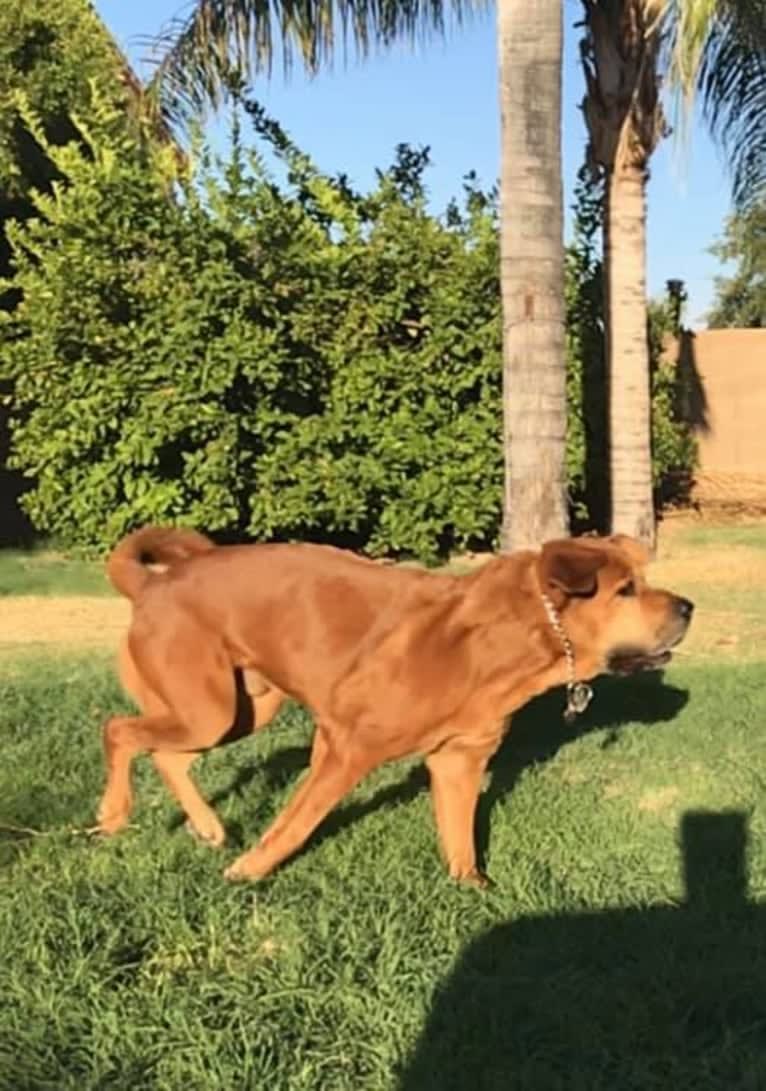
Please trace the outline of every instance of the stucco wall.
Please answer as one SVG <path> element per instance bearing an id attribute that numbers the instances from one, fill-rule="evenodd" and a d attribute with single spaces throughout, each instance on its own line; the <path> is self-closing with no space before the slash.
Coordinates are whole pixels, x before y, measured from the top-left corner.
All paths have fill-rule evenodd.
<path id="1" fill-rule="evenodd" d="M 697 431 L 700 458 L 696 490 L 699 499 L 766 502 L 766 330 L 723 329 L 703 331 L 687 337 L 681 351 L 680 365 L 692 369 L 697 386 L 691 405 L 691 416 Z"/>

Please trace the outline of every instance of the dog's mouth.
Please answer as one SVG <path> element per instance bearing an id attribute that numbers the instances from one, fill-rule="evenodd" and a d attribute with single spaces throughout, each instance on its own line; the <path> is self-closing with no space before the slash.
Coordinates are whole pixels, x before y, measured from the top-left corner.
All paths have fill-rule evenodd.
<path id="1" fill-rule="evenodd" d="M 651 653 L 642 650 L 626 648 L 616 650 L 609 655 L 607 662 L 607 671 L 612 674 L 627 676 L 646 671 L 659 670 L 670 662 L 673 655 L 668 647 Z"/>
<path id="2" fill-rule="evenodd" d="M 607 671 L 612 674 L 623 675 L 630 675 L 645 671 L 659 670 L 668 664 L 672 658 L 672 651 L 683 639 L 688 629 L 688 621 L 666 635 L 664 641 L 653 650 L 627 645 L 616 648 L 607 657 Z"/>
<path id="3" fill-rule="evenodd" d="M 637 674 L 642 671 L 657 671 L 666 666 L 672 658 L 672 649 L 683 641 L 688 626 L 684 625 L 681 631 L 673 634 L 674 635 L 652 651 L 648 651 L 644 648 L 634 648 L 627 645 L 621 648 L 615 648 L 607 658 L 607 671 L 611 674 Z"/>

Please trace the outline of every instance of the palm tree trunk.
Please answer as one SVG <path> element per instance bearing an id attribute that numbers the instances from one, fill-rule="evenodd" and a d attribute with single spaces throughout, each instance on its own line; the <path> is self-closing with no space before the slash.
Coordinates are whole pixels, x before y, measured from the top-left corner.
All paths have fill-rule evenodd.
<path id="1" fill-rule="evenodd" d="M 561 166 L 561 94 L 562 0 L 497 0 L 501 122 L 501 285 L 503 320 L 503 385 L 505 485 L 501 548 L 505 550 L 529 547 L 567 533 L 565 462 L 566 408 L 563 269 L 563 220 Z"/>
<path id="2" fill-rule="evenodd" d="M 607 341 L 610 420 L 610 466 L 612 509 L 611 532 L 631 535 L 654 549 L 655 528 L 652 484 L 650 370 L 647 330 L 646 291 L 646 210 L 645 199 L 646 171 L 640 166 L 619 161 L 607 177 L 608 189 L 604 231 L 606 312 L 609 316 Z"/>

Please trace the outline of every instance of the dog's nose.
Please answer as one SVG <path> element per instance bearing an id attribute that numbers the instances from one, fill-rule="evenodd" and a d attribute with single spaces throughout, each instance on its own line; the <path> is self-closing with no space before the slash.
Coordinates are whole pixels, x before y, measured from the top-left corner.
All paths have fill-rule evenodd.
<path id="1" fill-rule="evenodd" d="M 694 603 L 686 598 L 678 597 L 676 600 L 676 609 L 678 614 L 685 620 L 690 620 L 694 611 Z"/>

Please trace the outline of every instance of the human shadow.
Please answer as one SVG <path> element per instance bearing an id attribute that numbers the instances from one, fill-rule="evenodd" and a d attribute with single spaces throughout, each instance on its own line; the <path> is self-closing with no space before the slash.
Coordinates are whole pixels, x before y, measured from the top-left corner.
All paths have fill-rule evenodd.
<path id="1" fill-rule="evenodd" d="M 738 812 L 689 812 L 682 818 L 681 831 L 686 897 L 680 904 L 523 917 L 494 927 L 470 944 L 439 989 L 416 1048 L 398 1075 L 398 1091 L 664 1091 L 729 1091 L 766 1088 L 766 907 L 748 900 L 746 889 L 746 815 Z"/>
<path id="2" fill-rule="evenodd" d="M 616 741 L 621 727 L 627 723 L 649 725 L 671 720 L 687 702 L 689 693 L 666 683 L 660 671 L 625 679 L 602 677 L 594 684 L 595 696 L 590 707 L 574 727 L 564 725 L 562 716 L 565 700 L 562 690 L 557 689 L 531 702 L 513 717 L 508 734 L 492 761 L 490 782 L 479 803 L 476 826 L 479 855 L 483 860 L 489 839 L 490 816 L 494 806 L 510 792 L 524 769 L 551 759 L 562 746 L 591 731 L 608 729 L 602 744 L 607 747 Z M 404 778 L 380 788 L 367 797 L 346 802 L 327 817 L 308 844 L 308 850 L 378 810 L 412 801 L 428 787 L 428 776 L 421 762 L 409 769 Z M 277 751 L 260 761 L 250 761 L 240 769 L 231 781 L 210 799 L 213 806 L 231 795 L 241 793 L 256 779 L 273 789 L 283 787 L 308 767 L 310 748 L 292 746 Z M 239 831 L 232 830 L 234 842 L 239 840 Z"/>

